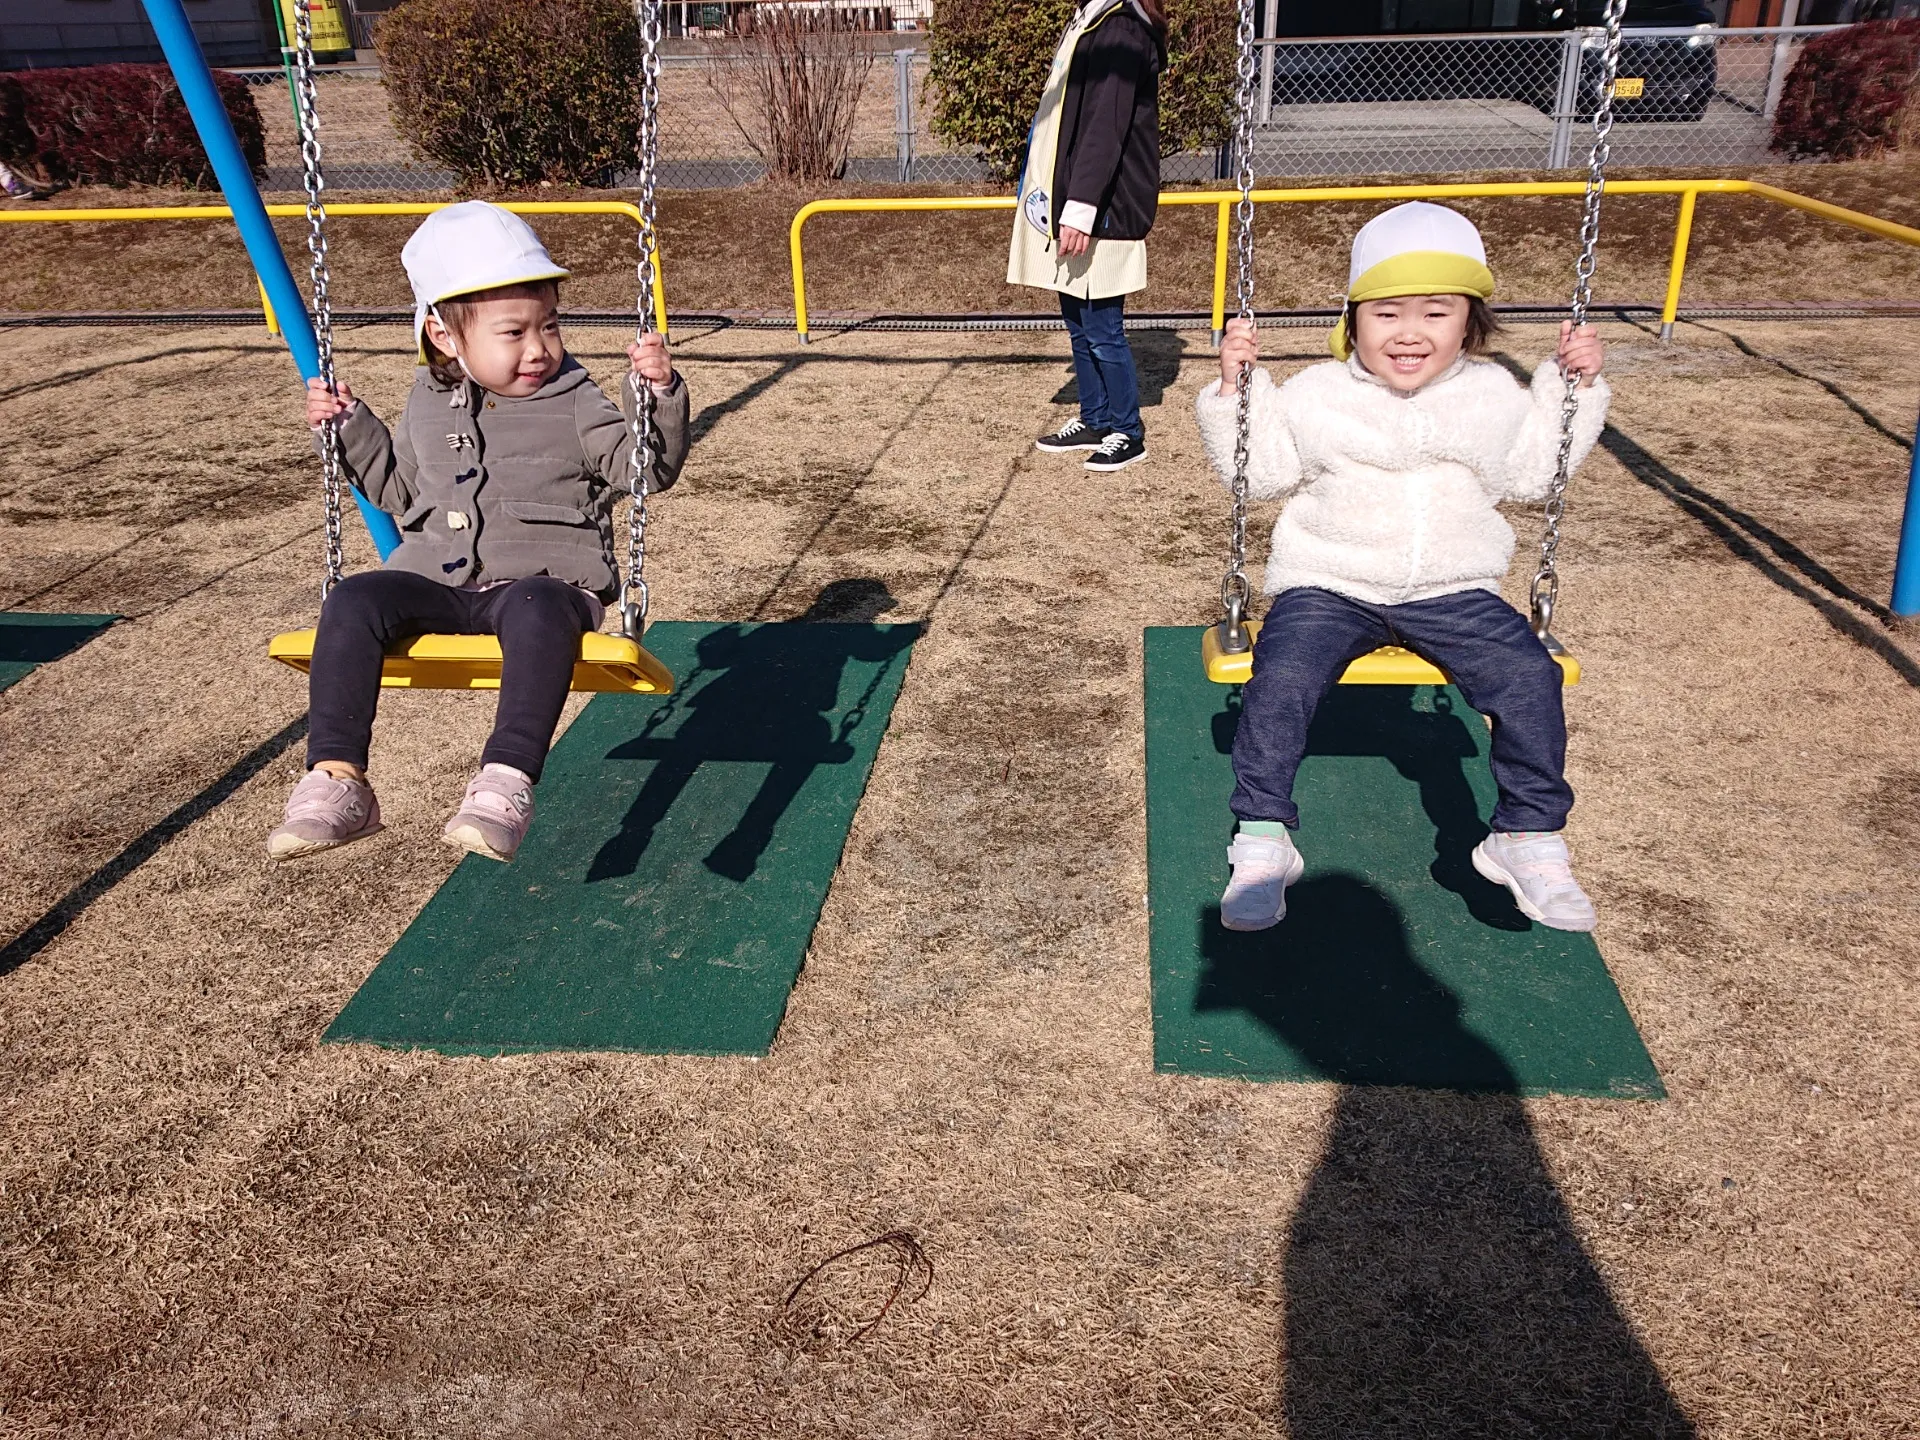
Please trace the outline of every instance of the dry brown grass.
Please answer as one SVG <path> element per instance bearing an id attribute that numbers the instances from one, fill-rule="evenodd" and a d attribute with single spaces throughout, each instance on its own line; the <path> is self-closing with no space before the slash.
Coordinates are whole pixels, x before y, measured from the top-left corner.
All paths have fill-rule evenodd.
<path id="1" fill-rule="evenodd" d="M 253 279 L 237 237 L 225 222 L 0 226 L 0 311 L 239 309 L 258 304 Z M 822 216 L 806 228 L 809 304 L 816 313 L 1046 311 L 1047 297 L 1003 282 L 1008 212 Z M 1684 296 L 1690 301 L 1910 299 L 1920 288 L 1920 251 L 1747 196 L 1708 197 L 1699 205 Z M 797 208 L 815 193 L 763 186 L 732 190 L 672 192 L 661 197 L 662 246 L 669 304 L 678 311 L 793 311 L 786 231 Z M 1263 208 L 1257 234 L 1259 303 L 1264 307 L 1326 306 L 1343 290 L 1350 236 L 1379 206 L 1317 204 Z M 1505 301 L 1558 302 L 1571 290 L 1578 199 L 1526 198 L 1460 202 L 1485 232 Z M 1612 196 L 1606 204 L 1597 294 L 1606 302 L 1656 302 L 1664 296 L 1676 205 L 1671 197 Z M 619 308 L 633 304 L 633 231 L 623 218 L 546 217 L 538 227 L 558 259 L 574 271 L 564 301 L 579 308 Z M 1844 165 L 1781 167 L 1754 175 L 1813 196 L 1920 226 L 1920 156 Z M 1209 210 L 1165 209 L 1150 242 L 1150 285 L 1136 309 L 1204 312 L 1211 303 L 1214 216 Z M 409 297 L 397 257 L 414 219 L 332 219 L 335 302 L 345 306 L 403 306 Z M 208 202 L 205 194 L 97 189 L 62 196 L 72 207 Z M 831 194 L 968 194 L 954 187 L 843 186 Z M 289 255 L 304 256 L 304 222 L 282 221 L 281 240 Z M 567 193 L 545 188 L 523 198 L 562 199 Z M 0 209 L 30 209 L 32 203 L 0 201 Z"/>
<path id="2" fill-rule="evenodd" d="M 1886 594 L 1907 454 L 1842 400 L 1899 434 L 1915 412 L 1906 321 L 1685 326 L 1674 349 L 1610 325 L 1617 420 L 1643 477 L 1602 453 L 1581 473 L 1571 513 L 1564 629 L 1590 672 L 1572 698 L 1575 850 L 1602 910 L 1601 945 L 1672 1092 L 1664 1104 L 1488 1100 L 1167 1078 L 1152 1074 L 1147 999 L 1139 627 L 1207 618 L 1224 522 L 1189 415 L 1213 364 L 1200 335 L 1139 335 L 1154 461 L 1102 482 L 1030 450 L 1067 375 L 1059 337 L 839 335 L 800 352 L 781 334 L 689 334 L 678 349 L 706 430 L 656 529 L 656 600 L 667 617 L 791 616 L 829 579 L 874 575 L 931 627 L 916 654 L 776 1050 L 766 1062 L 577 1054 L 462 1060 L 318 1045 L 316 1038 L 452 865 L 433 833 L 484 737 L 485 700 L 430 694 L 389 699 L 373 756 L 390 832 L 334 858 L 276 869 L 260 853 L 294 765 L 285 754 L 104 893 L 0 987 L 0 1434 L 138 1436 L 1267 1436 L 1587 1434 L 1601 1402 L 1635 1387 L 1634 1334 L 1700 1435 L 1882 1439 L 1917 1433 L 1920 973 L 1914 897 L 1916 648 L 1763 547 L 1757 564 L 1669 495 L 1750 536 L 1763 526 L 1869 599 Z M 264 638 L 311 615 L 318 571 L 314 479 L 286 359 L 264 334 L 155 329 L 13 332 L 0 359 L 0 602 L 137 616 L 0 696 L 0 933 L 12 935 L 303 711 L 299 680 L 264 660 Z M 1589 1263 L 1606 1283 L 1568 1312 L 1603 1340 L 1559 1370 L 1515 1372 L 1491 1306 L 1506 1287 Z M 1419 1293 L 1396 1321 L 1452 1346 L 1420 1408 L 1391 1426 L 1365 1419 L 1373 1374 L 1344 1338 L 1374 1298 Z M 894 1276 L 881 1255 L 834 1267 L 787 1313 L 787 1288 L 826 1254 L 899 1225 L 918 1234 L 938 1271 L 930 1293 L 852 1341 Z M 390 408 L 408 380 L 401 331 L 345 335 L 342 371 Z M 1445 1407 L 1483 1393 L 1558 1419 L 1447 1428 Z M 614 337 L 579 333 L 585 359 L 611 374 Z M 1317 334 L 1279 336 L 1289 366 L 1317 353 Z M 1549 332 L 1518 326 L 1507 348 L 1531 360 Z"/>

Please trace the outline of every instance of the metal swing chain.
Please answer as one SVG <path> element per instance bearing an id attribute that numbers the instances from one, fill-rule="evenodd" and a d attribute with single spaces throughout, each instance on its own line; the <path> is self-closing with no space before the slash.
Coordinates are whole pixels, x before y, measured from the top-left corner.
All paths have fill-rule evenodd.
<path id="1" fill-rule="evenodd" d="M 330 395 L 337 396 L 329 290 L 330 274 L 325 226 L 324 180 L 317 111 L 310 7 L 295 4 L 295 80 L 305 187 L 313 324 L 317 345 L 319 374 Z M 336 420 L 329 418 L 320 429 L 320 443 L 325 495 L 325 572 L 323 600 L 343 577 L 341 479 Z"/>
<path id="2" fill-rule="evenodd" d="M 1233 143 L 1239 197 L 1235 218 L 1236 297 L 1238 319 L 1253 321 L 1253 125 L 1256 70 L 1254 0 L 1238 0 L 1236 79 L 1238 83 L 1236 122 Z M 1226 653 L 1244 653 L 1250 645 L 1245 626 L 1252 591 L 1245 569 L 1252 362 L 1242 361 L 1236 383 L 1236 423 L 1228 564 L 1220 586 L 1224 617 L 1219 626 L 1220 649 Z"/>
<path id="3" fill-rule="evenodd" d="M 1593 117 L 1593 140 L 1589 160 L 1571 317 L 1574 333 L 1585 325 L 1591 299 L 1606 168 L 1609 159 L 1615 87 L 1622 41 L 1622 21 L 1627 0 L 1608 0 L 1598 106 Z M 1564 374 L 1556 471 L 1547 497 L 1539 567 L 1530 586 L 1531 626 L 1537 636 L 1552 647 L 1550 629 L 1559 590 L 1557 559 L 1566 491 L 1570 476 L 1581 377 L 1570 371 Z"/>
<path id="4" fill-rule="evenodd" d="M 635 0 L 642 41 L 640 137 L 640 221 L 637 234 L 638 260 L 637 343 L 653 332 L 656 273 L 656 175 L 659 134 L 659 82 L 663 0 Z M 634 401 L 629 425 L 631 432 L 627 558 L 621 608 L 624 635 L 638 643 L 643 636 L 649 604 L 649 591 L 644 577 L 645 543 L 648 521 L 647 498 L 653 477 L 655 396 L 650 382 L 630 371 L 628 378 Z"/>

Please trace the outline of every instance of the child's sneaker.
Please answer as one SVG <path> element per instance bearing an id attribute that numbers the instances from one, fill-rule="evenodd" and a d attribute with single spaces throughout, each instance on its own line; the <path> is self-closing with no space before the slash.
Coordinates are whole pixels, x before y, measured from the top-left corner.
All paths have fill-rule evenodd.
<path id="1" fill-rule="evenodd" d="M 1594 930 L 1598 919 L 1593 904 L 1572 875 L 1568 847 L 1559 832 L 1497 832 L 1491 834 L 1472 851 L 1472 865 L 1481 876 L 1508 889 L 1522 914 L 1534 921 L 1558 930 L 1582 932 Z"/>
<path id="2" fill-rule="evenodd" d="M 1286 914 L 1286 890 L 1303 876 L 1305 863 L 1287 835 L 1276 837 L 1237 834 L 1227 852 L 1233 873 L 1221 901 L 1221 922 L 1226 929 L 1238 931 L 1259 931 L 1275 926 Z"/>
<path id="3" fill-rule="evenodd" d="M 534 810 L 531 778 L 515 767 L 487 763 L 468 785 L 461 807 L 444 828 L 443 840 L 469 852 L 504 862 L 512 861 L 530 826 Z"/>
<path id="4" fill-rule="evenodd" d="M 286 860 L 341 845 L 374 834 L 382 828 L 378 802 L 371 787 L 363 780 L 339 779 L 316 767 L 303 775 L 288 800 L 283 823 L 268 836 L 269 855 L 275 860 Z"/>

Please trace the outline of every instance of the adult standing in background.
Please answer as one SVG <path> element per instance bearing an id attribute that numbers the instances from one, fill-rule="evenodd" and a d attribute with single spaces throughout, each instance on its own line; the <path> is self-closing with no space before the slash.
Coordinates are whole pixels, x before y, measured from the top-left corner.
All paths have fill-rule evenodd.
<path id="1" fill-rule="evenodd" d="M 1146 287 L 1145 238 L 1155 219 L 1159 186 L 1158 87 L 1166 61 L 1166 21 L 1160 0 L 1085 0 L 1059 44 L 1030 134 L 1010 250 L 1008 282 L 1056 291 L 1072 346 L 1081 414 L 1036 443 L 1045 452 L 1088 452 L 1087 470 L 1113 472 L 1146 458 L 1137 373 L 1124 330 L 1125 295 Z"/>

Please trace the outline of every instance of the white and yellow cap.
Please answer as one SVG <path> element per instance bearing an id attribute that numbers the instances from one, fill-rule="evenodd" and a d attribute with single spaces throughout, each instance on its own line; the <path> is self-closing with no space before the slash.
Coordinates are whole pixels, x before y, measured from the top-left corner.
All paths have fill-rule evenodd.
<path id="1" fill-rule="evenodd" d="M 425 361 L 424 325 L 434 306 L 447 299 L 497 287 L 566 278 L 570 273 L 555 263 L 531 226 L 514 213 L 482 200 L 454 204 L 429 214 L 406 243 L 401 258 L 415 298 L 414 329 L 421 360 Z"/>
<path id="2" fill-rule="evenodd" d="M 1347 331 L 1346 308 L 1354 303 L 1418 294 L 1466 294 L 1489 300 L 1495 289 L 1479 230 L 1464 216 L 1442 205 L 1418 201 L 1402 204 L 1380 214 L 1360 229 L 1353 242 L 1347 293 L 1341 320 L 1328 339 L 1333 356 L 1344 361 L 1353 349 Z"/>

